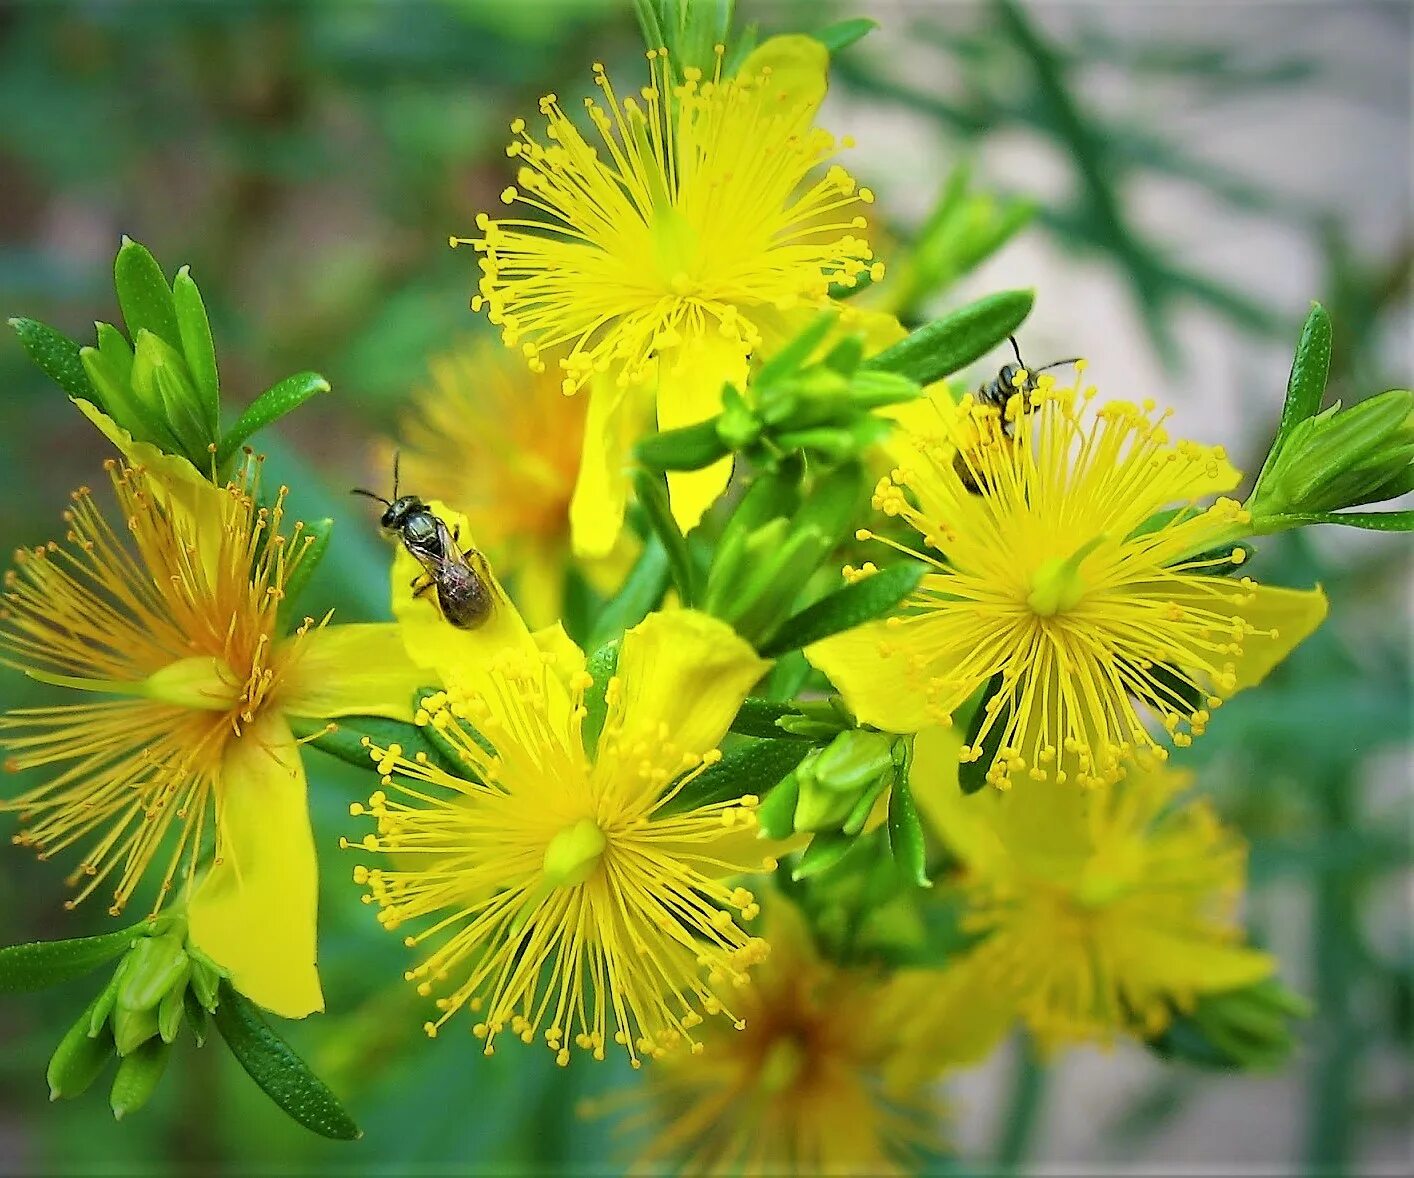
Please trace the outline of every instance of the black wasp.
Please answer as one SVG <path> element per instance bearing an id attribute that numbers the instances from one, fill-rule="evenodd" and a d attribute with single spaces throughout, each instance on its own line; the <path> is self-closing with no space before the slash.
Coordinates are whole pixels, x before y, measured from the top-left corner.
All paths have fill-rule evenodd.
<path id="1" fill-rule="evenodd" d="M 405 548 L 422 565 L 423 573 L 412 582 L 414 596 L 420 596 L 435 586 L 437 601 L 444 618 L 461 629 L 476 629 L 488 619 L 492 606 L 492 598 L 486 583 L 467 558 L 478 554 L 474 549 L 463 552 L 459 544 L 459 529 L 450 529 L 415 495 L 399 495 L 399 458 L 395 455 L 393 496 L 391 500 L 360 487 L 351 491 L 386 505 L 379 524 L 385 531 L 401 540 Z"/>
<path id="2" fill-rule="evenodd" d="M 1022 397 L 1021 405 L 1023 414 L 1028 408 L 1030 395 L 1037 389 L 1039 374 L 1050 369 L 1078 362 L 1078 358 L 1059 360 L 1035 369 L 1028 368 L 1021 356 L 1016 336 L 1008 336 L 1017 362 L 1004 364 L 994 379 L 979 386 L 975 396 L 979 404 L 996 409 L 1000 415 L 1000 435 L 1004 445 L 1010 443 L 1015 422 L 1008 418 L 1006 410 L 1011 398 L 1019 393 Z M 973 494 L 980 495 L 984 490 L 977 480 L 977 464 L 969 461 L 961 449 L 954 458 L 954 470 L 966 489 Z M 1019 373 L 1024 373 L 1024 378 L 1018 381 Z"/>

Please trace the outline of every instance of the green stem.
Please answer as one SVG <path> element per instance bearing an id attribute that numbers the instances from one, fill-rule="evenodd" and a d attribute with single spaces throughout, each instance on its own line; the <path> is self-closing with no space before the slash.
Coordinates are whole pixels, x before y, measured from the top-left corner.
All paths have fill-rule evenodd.
<path id="1" fill-rule="evenodd" d="M 1018 1043 L 1009 1099 L 1004 1120 L 1001 1126 L 995 1159 L 998 1174 L 1007 1175 L 1021 1173 L 1028 1160 L 1045 1099 L 1046 1085 L 1046 1065 L 1040 1060 L 1035 1045 L 1029 1037 L 1023 1037 Z"/>

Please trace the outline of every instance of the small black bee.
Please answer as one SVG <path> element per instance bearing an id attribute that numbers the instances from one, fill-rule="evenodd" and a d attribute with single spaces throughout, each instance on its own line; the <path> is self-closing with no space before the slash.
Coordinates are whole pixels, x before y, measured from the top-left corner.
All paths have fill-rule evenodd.
<path id="1" fill-rule="evenodd" d="M 1035 369 L 1028 368 L 1020 354 L 1018 343 L 1014 336 L 1008 336 L 1016 359 L 1016 364 L 1007 363 L 1003 365 L 994 379 L 978 387 L 976 398 L 979 403 L 996 409 L 1001 416 L 1000 425 L 1001 437 L 1010 441 L 1015 422 L 1007 418 L 1006 410 L 1012 396 L 1019 394 L 1023 396 L 1023 413 L 1029 406 L 1028 396 L 1038 388 L 1038 374 L 1050 369 L 1078 362 L 1078 358 L 1059 360 Z M 954 459 L 954 469 L 966 489 L 974 495 L 983 494 L 983 488 L 978 483 L 971 465 L 960 450 Z M 1026 373 L 1024 379 L 1018 383 L 1016 378 L 1019 372 Z"/>
<path id="2" fill-rule="evenodd" d="M 459 529 L 451 529 L 429 509 L 428 505 L 412 494 L 399 496 L 399 458 L 395 455 L 393 496 L 391 500 L 363 488 L 354 488 L 351 493 L 364 496 L 386 505 L 379 524 L 386 532 L 397 537 L 425 571 L 411 583 L 416 597 L 435 588 L 438 604 L 445 620 L 462 629 L 476 629 L 489 618 L 493 600 L 486 583 L 467 558 L 481 555 L 473 549 L 463 552 L 459 545 Z"/>

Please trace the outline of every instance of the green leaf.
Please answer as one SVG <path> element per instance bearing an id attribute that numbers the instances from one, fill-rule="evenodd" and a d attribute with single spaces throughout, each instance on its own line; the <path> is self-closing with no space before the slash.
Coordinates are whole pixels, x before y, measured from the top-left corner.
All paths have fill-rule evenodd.
<path id="1" fill-rule="evenodd" d="M 313 747 L 359 768 L 371 771 L 374 762 L 369 745 L 385 750 L 395 743 L 402 748 L 404 758 L 415 759 L 418 753 L 425 753 L 430 761 L 447 772 L 457 776 L 464 776 L 467 769 L 448 757 L 439 745 L 429 738 L 424 728 L 410 723 L 373 716 L 347 716 L 327 723 L 309 718 L 290 716 L 289 721 L 294 735 Z"/>
<path id="2" fill-rule="evenodd" d="M 265 426 L 284 416 L 313 395 L 330 391 L 331 386 L 325 378 L 314 372 L 302 372 L 286 378 L 262 393 L 246 409 L 222 438 L 218 452 L 218 464 L 224 464 L 250 436 Z"/>
<path id="3" fill-rule="evenodd" d="M 1319 302 L 1313 302 L 1295 351 L 1277 437 L 1284 438 L 1293 426 L 1317 413 L 1324 395 L 1332 354 L 1332 325 L 1329 315 Z"/>
<path id="4" fill-rule="evenodd" d="M 165 1071 L 171 1052 L 171 1046 L 159 1038 L 150 1040 L 121 1060 L 110 1094 L 110 1105 L 115 1119 L 120 1120 L 129 1113 L 137 1111 L 148 1103 Z"/>
<path id="5" fill-rule="evenodd" d="M 281 632 L 287 631 L 298 616 L 297 610 L 300 596 L 328 550 L 335 521 L 327 517 L 319 520 L 303 522 L 300 533 L 309 540 L 302 556 L 287 577 L 284 588 L 284 596 L 279 605 L 279 628 Z"/>
<path id="6" fill-rule="evenodd" d="M 606 692 L 609 679 L 616 673 L 620 644 L 620 639 L 615 639 L 594 651 L 586 663 L 586 670 L 594 682 L 586 691 L 583 702 L 586 712 L 581 724 L 581 738 L 586 755 L 592 759 L 607 716 Z"/>
<path id="7" fill-rule="evenodd" d="M 691 609 L 696 600 L 696 579 L 694 565 L 685 540 L 672 514 L 668 488 L 662 475 L 640 468 L 634 468 L 632 477 L 636 496 L 666 553 L 672 578 L 683 606 Z"/>
<path id="8" fill-rule="evenodd" d="M 29 943 L 0 949 L 0 993 L 35 992 L 85 975 L 122 955 L 136 938 L 148 935 L 163 926 L 158 922 L 145 922 L 113 933 L 87 938 Z"/>
<path id="9" fill-rule="evenodd" d="M 661 543 L 654 537 L 650 537 L 617 594 L 604 605 L 599 614 L 588 646 L 596 648 L 619 636 L 627 629 L 635 625 L 660 604 L 670 580 L 668 557 Z"/>
<path id="10" fill-rule="evenodd" d="M 856 842 L 855 836 L 833 832 L 816 834 L 793 868 L 791 878 L 797 882 L 816 875 L 837 864 Z"/>
<path id="11" fill-rule="evenodd" d="M 834 592 L 787 620 L 760 652 L 764 657 L 776 657 L 789 651 L 801 648 L 884 615 L 903 601 L 916 589 L 927 567 L 915 561 L 894 565 Z"/>
<path id="12" fill-rule="evenodd" d="M 867 361 L 865 367 L 901 374 L 921 385 L 926 385 L 956 372 L 977 360 L 1013 334 L 1030 313 L 1034 302 L 1034 291 L 1012 290 L 988 296 L 921 327 L 902 340 Z"/>
<path id="13" fill-rule="evenodd" d="M 290 1117 L 316 1134 L 336 1140 L 356 1140 L 363 1134 L 332 1092 L 269 1025 L 254 1005 L 227 982 L 223 981 L 214 1020 L 232 1054 L 267 1096 Z"/>
<path id="14" fill-rule="evenodd" d="M 187 267 L 183 266 L 178 272 L 173 284 L 173 296 L 183 355 L 199 396 L 207 435 L 215 439 L 220 434 L 219 393 L 219 380 L 213 339 L 207 314 L 198 288 Z"/>
<path id="15" fill-rule="evenodd" d="M 68 1030 L 51 1057 L 46 1074 L 52 1100 L 73 1098 L 85 1092 L 102 1072 L 115 1052 L 111 1035 L 105 1033 L 98 1036 L 89 1035 L 91 1006 Z"/>
<path id="16" fill-rule="evenodd" d="M 751 740 L 727 751 L 719 762 L 702 771 L 656 812 L 655 817 L 685 813 L 701 807 L 750 795 L 762 798 L 795 768 L 810 749 L 808 742 L 788 738 Z"/>
<path id="17" fill-rule="evenodd" d="M 1260 520 L 1262 532 L 1274 532 L 1297 527 L 1318 524 L 1336 524 L 1368 530 L 1402 532 L 1414 530 L 1414 510 L 1375 512 L 1337 512 L 1291 513 L 1264 517 Z"/>
<path id="18" fill-rule="evenodd" d="M 906 771 L 899 771 L 896 775 L 889 802 L 887 821 L 890 846 L 894 859 L 905 879 L 921 888 L 931 887 L 932 883 L 927 874 L 926 863 L 926 842 Z"/>
<path id="19" fill-rule="evenodd" d="M 959 783 L 964 794 L 971 795 L 987 785 L 987 773 L 1000 748 L 1007 721 L 1005 707 L 991 727 L 983 741 L 981 756 L 974 760 L 960 762 L 958 771 Z M 965 742 L 968 747 L 974 746 L 987 714 L 985 706 L 1001 687 L 1003 677 L 999 674 L 992 677 L 982 690 L 968 724 Z"/>
<path id="20" fill-rule="evenodd" d="M 800 794 L 800 781 L 793 770 L 782 778 L 779 783 L 768 791 L 757 811 L 758 828 L 768 838 L 782 840 L 794 833 L 794 816 Z"/>
<path id="21" fill-rule="evenodd" d="M 866 18 L 856 18 L 836 22 L 811 34 L 811 36 L 825 46 L 832 55 L 837 53 L 860 40 L 869 33 L 879 27 L 877 22 Z"/>
<path id="22" fill-rule="evenodd" d="M 743 701 L 730 728 L 732 732 L 752 737 L 780 739 L 787 734 L 775 723 L 780 718 L 800 715 L 794 704 L 777 702 L 761 698 L 749 697 Z"/>
<path id="23" fill-rule="evenodd" d="M 80 358 L 80 346 L 61 333 L 45 324 L 32 319 L 17 317 L 9 320 L 10 325 L 14 328 L 26 353 L 34 364 L 71 397 L 88 401 L 102 407 L 100 400 L 91 383 Z"/>
<path id="24" fill-rule="evenodd" d="M 129 337 L 136 343 L 140 331 L 149 330 L 174 349 L 181 349 L 182 343 L 172 292 L 158 263 L 145 247 L 125 236 L 115 259 L 114 274 L 115 288 Z"/>
<path id="25" fill-rule="evenodd" d="M 652 434 L 640 441 L 635 448 L 636 460 L 644 466 L 657 471 L 687 471 L 705 468 L 728 454 L 729 449 L 717 431 L 718 418 L 714 417 L 693 425 Z"/>
<path id="26" fill-rule="evenodd" d="M 828 335 L 838 320 L 838 311 L 831 309 L 821 313 L 788 342 L 774 352 L 760 367 L 752 381 L 753 388 L 763 389 L 796 372 Z"/>

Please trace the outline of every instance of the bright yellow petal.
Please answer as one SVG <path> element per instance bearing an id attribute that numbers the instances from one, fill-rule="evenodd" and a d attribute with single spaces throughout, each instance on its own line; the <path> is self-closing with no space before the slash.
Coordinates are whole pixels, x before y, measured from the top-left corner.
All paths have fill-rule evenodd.
<path id="1" fill-rule="evenodd" d="M 317 967 L 317 863 L 307 805 L 307 787 L 298 747 L 283 717 L 270 710 L 229 745 L 218 787 L 218 836 L 216 861 L 187 906 L 192 942 L 228 972 L 236 989 L 263 1007 L 284 1018 L 301 1018 L 325 1008 Z"/>
<path id="2" fill-rule="evenodd" d="M 389 623 L 326 626 L 313 630 L 298 640 L 297 655 L 282 679 L 279 706 L 289 714 L 320 718 L 354 715 L 372 715 L 411 721 L 414 695 L 420 688 L 438 685 L 435 673 L 418 666 L 409 658 L 399 626 Z"/>
<path id="3" fill-rule="evenodd" d="M 917 732 L 936 725 L 938 718 L 922 694 L 910 686 L 904 652 L 894 653 L 886 622 L 871 622 L 807 646 L 804 652 L 811 663 L 827 675 L 852 712 L 863 722 L 886 731 L 901 733 Z M 925 620 L 919 619 L 913 631 L 920 645 L 926 646 Z"/>
<path id="4" fill-rule="evenodd" d="M 740 343 L 716 333 L 688 337 L 676 351 L 671 364 L 661 367 L 657 398 L 657 426 L 661 432 L 692 425 L 718 414 L 722 408 L 722 386 L 729 381 L 741 389 L 745 383 L 749 363 Z M 698 471 L 667 472 L 673 515 L 684 534 L 696 526 L 730 481 L 733 462 L 728 456 Z"/>
<path id="5" fill-rule="evenodd" d="M 1130 921 L 1125 923 L 1123 935 L 1112 938 L 1110 949 L 1117 957 L 1116 974 L 1138 986 L 1147 986 L 1160 993 L 1183 994 L 1218 993 L 1251 985 L 1273 976 L 1276 966 L 1275 958 L 1239 943 L 1226 943 L 1209 938 L 1179 935 L 1158 927 L 1145 927 Z"/>
<path id="6" fill-rule="evenodd" d="M 587 394 L 590 398 L 585 424 L 580 465 L 570 507 L 572 541 L 575 554 L 587 558 L 600 558 L 612 552 L 621 531 L 629 493 L 629 467 L 632 447 L 644 423 L 643 392 L 637 388 L 621 389 L 608 376 L 595 377 Z"/>
<path id="7" fill-rule="evenodd" d="M 1018 1014 L 1014 997 L 981 967 L 976 956 L 966 955 L 936 971 L 911 970 L 900 972 L 888 986 L 908 1038 L 927 1045 L 926 1052 L 901 1053 L 887 1078 L 895 1091 L 908 1091 L 949 1069 L 970 1067 L 985 1060 L 1014 1027 Z"/>
<path id="8" fill-rule="evenodd" d="M 528 541 L 514 548 L 514 594 L 522 615 L 530 625 L 548 625 L 562 616 L 567 567 L 566 553 L 558 542 Z"/>
<path id="9" fill-rule="evenodd" d="M 701 755 L 717 747 L 751 688 L 768 671 L 771 662 L 763 659 L 725 623 L 691 609 L 654 613 L 624 635 L 617 666 L 620 694 L 609 719 L 624 718 L 620 741 L 628 750 L 641 741 L 657 746 L 667 741 L 687 753 Z"/>
<path id="10" fill-rule="evenodd" d="M 770 38 L 755 49 L 740 66 L 739 77 L 753 79 L 769 69 L 773 92 L 781 95 L 784 101 L 799 105 L 802 117 L 814 115 L 826 93 L 829 53 L 825 46 L 815 38 L 805 35 L 789 34 Z"/>
<path id="11" fill-rule="evenodd" d="M 1252 588 L 1253 600 L 1237 612 L 1260 633 L 1246 638 L 1236 668 L 1238 691 L 1256 685 L 1318 627 L 1327 614 L 1328 603 L 1322 589 L 1298 590 L 1256 585 Z"/>
<path id="12" fill-rule="evenodd" d="M 532 636 L 538 649 L 545 658 L 559 680 L 568 687 L 571 679 L 585 668 L 586 661 L 584 653 L 565 631 L 561 622 L 536 630 Z"/>

